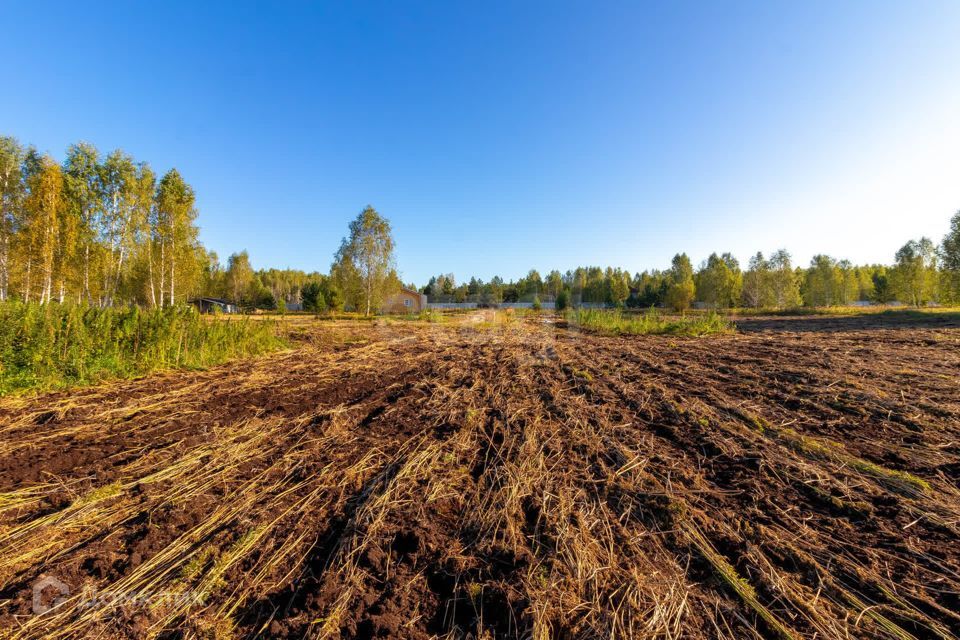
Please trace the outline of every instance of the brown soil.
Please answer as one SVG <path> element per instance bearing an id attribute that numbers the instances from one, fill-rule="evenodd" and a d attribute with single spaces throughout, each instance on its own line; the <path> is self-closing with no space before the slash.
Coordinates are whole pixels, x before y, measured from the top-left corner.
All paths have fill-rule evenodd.
<path id="1" fill-rule="evenodd" d="M 0 628 L 13 637 L 370 638 L 955 638 L 960 630 L 960 329 L 933 316 L 932 320 L 765 318 L 743 320 L 737 335 L 702 338 L 599 337 L 536 320 L 471 318 L 452 324 L 319 325 L 298 331 L 302 341 L 295 350 L 202 372 L 168 374 L 78 391 L 0 400 Z M 34 584 L 50 576 L 70 587 L 61 604 L 41 616 L 33 613 Z M 48 588 L 38 595 L 44 604 L 59 593 Z"/>

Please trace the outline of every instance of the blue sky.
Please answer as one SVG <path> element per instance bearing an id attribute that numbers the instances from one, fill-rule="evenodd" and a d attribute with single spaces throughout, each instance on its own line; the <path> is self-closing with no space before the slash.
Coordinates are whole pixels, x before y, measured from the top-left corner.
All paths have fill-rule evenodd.
<path id="1" fill-rule="evenodd" d="M 223 258 L 247 248 L 255 265 L 326 270 L 351 218 L 369 202 L 394 225 L 402 278 L 422 284 L 433 273 L 517 277 L 529 270 L 607 264 L 635 270 L 665 266 L 678 250 L 699 262 L 712 251 L 731 251 L 745 262 L 752 253 L 787 247 L 802 264 L 818 251 L 860 262 L 890 262 L 896 249 L 913 236 L 941 238 L 960 199 L 960 1 L 842 2 L 489 2 L 95 3 L 4 2 L 0 130 L 61 158 L 69 143 L 86 139 L 106 152 L 118 146 L 162 172 L 175 165 L 197 190 L 202 240 Z"/>

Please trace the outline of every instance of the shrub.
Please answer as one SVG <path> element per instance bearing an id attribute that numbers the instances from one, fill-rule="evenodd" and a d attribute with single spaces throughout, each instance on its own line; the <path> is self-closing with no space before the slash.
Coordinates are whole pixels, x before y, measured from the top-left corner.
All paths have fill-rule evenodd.
<path id="1" fill-rule="evenodd" d="M 625 314 L 618 310 L 584 309 L 570 310 L 565 314 L 568 322 L 591 331 L 608 335 L 636 335 L 659 334 L 699 336 L 721 333 L 728 333 L 734 330 L 733 325 L 728 320 L 716 313 L 676 318 L 665 318 L 655 309 L 651 308 L 648 312 L 637 314 Z"/>
<path id="2" fill-rule="evenodd" d="M 185 306 L 146 310 L 135 307 L 117 308 L 100 308 L 72 305 L 5 302 L 0 305 L 0 395 L 35 388 L 44 389 L 95 383 L 106 378 L 136 376 L 163 369 L 207 367 L 233 358 L 262 354 L 283 345 L 274 322 L 224 317 L 203 317 L 192 307 Z"/>
<path id="3" fill-rule="evenodd" d="M 569 293 L 567 289 L 562 289 L 557 295 L 555 303 L 556 310 L 560 311 L 564 311 L 570 306 Z"/>
<path id="4" fill-rule="evenodd" d="M 428 308 L 430 309 L 422 309 L 419 314 L 419 320 L 421 321 L 433 323 L 438 323 L 443 321 L 442 313 L 436 309 Z"/>

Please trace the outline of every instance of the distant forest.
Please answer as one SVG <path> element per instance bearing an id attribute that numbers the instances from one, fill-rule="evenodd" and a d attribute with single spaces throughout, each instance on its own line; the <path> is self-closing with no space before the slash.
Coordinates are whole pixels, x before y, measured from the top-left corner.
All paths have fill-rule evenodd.
<path id="1" fill-rule="evenodd" d="M 199 296 L 227 297 L 246 308 L 281 309 L 297 304 L 308 310 L 340 309 L 358 294 L 345 284 L 344 267 L 333 269 L 335 277 L 316 271 L 254 269 L 246 250 L 230 255 L 225 265 L 199 242 L 194 190 L 174 168 L 159 177 L 147 162 L 137 161 L 119 149 L 103 156 L 93 145 L 80 142 L 69 147 L 62 163 L 10 137 L 0 137 L 0 300 L 15 299 L 31 302 L 75 302 L 101 306 L 128 304 L 163 307 Z M 939 245 L 926 238 L 907 242 L 888 265 L 856 265 L 824 255 L 815 256 L 807 267 L 795 266 L 786 250 L 752 256 L 745 268 L 730 253 L 714 254 L 695 268 L 686 254 L 677 254 L 668 269 L 632 273 L 619 268 L 585 267 L 542 275 L 534 269 L 516 281 L 470 279 L 459 283 L 451 273 L 436 276 L 419 289 L 433 301 L 496 304 L 504 302 L 556 302 L 559 307 L 581 304 L 635 307 L 668 306 L 681 310 L 691 306 L 771 308 L 848 305 L 863 301 L 882 303 L 897 301 L 913 305 L 960 303 L 960 211 L 952 217 L 950 231 Z M 392 253 L 389 223 L 377 217 L 380 222 Z M 394 271 L 388 272 L 387 281 L 400 284 Z"/>
<path id="2" fill-rule="evenodd" d="M 581 267 L 562 273 L 554 269 L 544 277 L 534 269 L 518 281 L 505 282 L 498 277 L 487 282 L 474 278 L 458 285 L 453 274 L 436 275 L 421 289 L 432 301 L 481 303 L 555 301 L 561 306 L 582 304 L 627 307 L 669 306 L 681 310 L 695 305 L 713 308 L 790 308 L 802 306 L 822 307 L 850 305 L 860 302 L 885 303 L 896 301 L 917 306 L 933 302 L 949 304 L 960 303 L 960 214 L 953 216 L 951 232 L 939 248 L 926 238 L 906 243 L 896 254 L 892 265 L 857 265 L 825 255 L 816 255 L 807 268 L 794 267 L 790 253 L 782 249 L 767 255 L 756 253 L 744 269 L 731 253 L 712 254 L 695 269 L 687 254 L 676 254 L 669 269 L 633 273 L 619 268 Z"/>

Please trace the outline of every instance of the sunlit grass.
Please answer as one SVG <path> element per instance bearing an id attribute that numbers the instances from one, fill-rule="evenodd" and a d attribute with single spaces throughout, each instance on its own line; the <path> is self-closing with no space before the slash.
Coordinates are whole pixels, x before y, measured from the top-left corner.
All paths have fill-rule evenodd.
<path id="1" fill-rule="evenodd" d="M 618 310 L 582 309 L 574 309 L 566 312 L 565 317 L 570 324 L 608 335 L 662 335 L 701 336 L 734 332 L 734 325 L 728 320 L 715 312 L 679 317 L 664 316 L 654 309 L 641 313 L 624 313 Z"/>
<path id="2" fill-rule="evenodd" d="M 0 305 L 0 395 L 34 389 L 49 389 L 91 384 L 110 378 L 132 377 L 164 369 L 196 369 L 218 364 L 230 359 L 261 354 L 284 346 L 275 322 L 240 318 L 205 318 L 190 306 L 147 310 L 135 308 L 99 308 L 71 305 L 7 302 Z"/>

